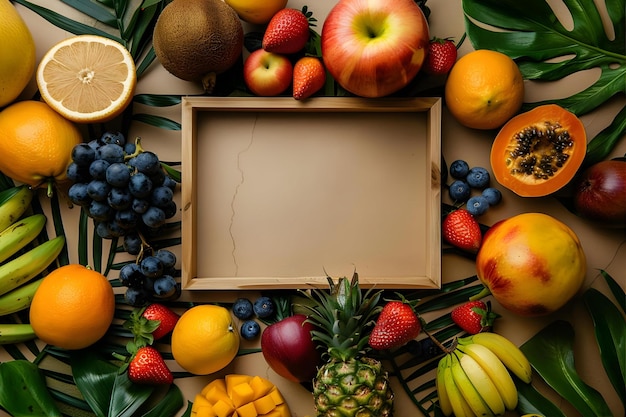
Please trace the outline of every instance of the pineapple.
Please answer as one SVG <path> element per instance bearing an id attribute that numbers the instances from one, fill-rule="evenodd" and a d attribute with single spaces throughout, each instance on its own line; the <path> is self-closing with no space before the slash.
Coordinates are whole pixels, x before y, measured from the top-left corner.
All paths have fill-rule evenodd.
<path id="1" fill-rule="evenodd" d="M 373 292 L 370 288 L 364 295 L 359 287 L 356 271 L 351 281 L 344 277 L 335 282 L 329 276 L 330 293 L 315 289 L 312 294 L 304 293 L 313 303 L 303 307 L 309 311 L 308 320 L 318 328 L 312 334 L 312 338 L 326 347 L 325 364 L 321 366 L 313 382 L 313 394 L 318 417 L 328 416 L 389 417 L 393 415 L 393 394 L 386 372 L 379 361 L 367 356 L 369 332 L 374 323 L 374 318 L 380 311 L 378 304 L 382 291 Z"/>

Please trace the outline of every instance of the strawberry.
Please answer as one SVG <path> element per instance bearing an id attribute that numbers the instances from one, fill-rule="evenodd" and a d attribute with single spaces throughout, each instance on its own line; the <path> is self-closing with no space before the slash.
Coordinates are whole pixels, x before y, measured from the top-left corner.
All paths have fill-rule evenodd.
<path id="1" fill-rule="evenodd" d="M 152 385 L 171 384 L 173 381 L 173 375 L 169 369 L 160 353 L 154 348 L 150 346 L 145 346 L 138 349 L 136 353 L 131 360 L 128 366 L 128 378 L 134 383 Z"/>
<path id="2" fill-rule="evenodd" d="M 309 18 L 302 11 L 291 8 L 285 8 L 278 11 L 271 19 L 267 27 L 262 40 L 262 48 L 269 52 L 281 54 L 291 54 L 301 51 L 305 46 L 310 37 L 309 24 Z"/>
<path id="3" fill-rule="evenodd" d="M 426 59 L 423 66 L 423 70 L 428 74 L 435 75 L 444 75 L 448 73 L 456 62 L 457 56 L 457 49 L 454 43 L 449 38 L 443 39 L 435 37 L 429 42 Z"/>
<path id="4" fill-rule="evenodd" d="M 402 346 L 419 335 L 421 328 L 421 322 L 411 305 L 403 301 L 389 301 L 383 308 L 373 328 L 369 339 L 369 343 L 372 348 L 378 350 L 389 349 Z"/>
<path id="5" fill-rule="evenodd" d="M 443 237 L 449 244 L 471 253 L 477 253 L 482 241 L 482 234 L 480 226 L 472 214 L 464 209 L 458 209 L 447 214 L 442 223 L 442 229 Z"/>
<path id="6" fill-rule="evenodd" d="M 293 75 L 293 98 L 297 100 L 302 100 L 309 97 L 318 91 L 324 86 L 326 79 L 326 73 L 323 64 L 319 58 L 310 56 L 306 56 L 299 59 L 294 66 Z"/>
<path id="7" fill-rule="evenodd" d="M 483 331 L 488 331 L 491 327 L 494 321 L 499 315 L 491 311 L 490 304 L 487 304 L 479 300 L 470 301 L 455 308 L 451 311 L 451 317 L 454 322 L 466 332 L 472 334 L 476 334 Z"/>
<path id="8" fill-rule="evenodd" d="M 158 340 L 165 336 L 173 330 L 180 316 L 165 305 L 157 303 L 154 303 L 147 306 L 141 315 L 149 320 L 157 321 L 159 322 L 158 327 L 152 331 L 153 339 Z"/>

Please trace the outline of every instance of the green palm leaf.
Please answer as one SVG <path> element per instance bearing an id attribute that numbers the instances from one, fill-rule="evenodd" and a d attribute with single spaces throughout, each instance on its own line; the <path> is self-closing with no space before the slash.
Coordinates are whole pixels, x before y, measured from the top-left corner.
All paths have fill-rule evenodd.
<path id="1" fill-rule="evenodd" d="M 524 77 L 531 80 L 546 81 L 558 80 L 580 71 L 599 69 L 601 74 L 593 84 L 570 96 L 532 103 L 525 103 L 525 109 L 548 103 L 556 103 L 579 115 L 590 112 L 618 94 L 626 94 L 626 15 L 625 0 L 606 1 L 611 36 L 607 35 L 601 15 L 593 0 L 563 0 L 573 24 L 571 29 L 563 24 L 545 0 L 532 0 L 521 2 L 514 0 L 463 0 L 467 33 L 475 49 L 492 49 L 506 54 L 516 60 Z M 594 152 L 587 162 L 598 161 L 607 157 L 617 141 L 626 131 L 625 115 L 623 110 L 616 117 L 615 121 L 592 145 Z"/>

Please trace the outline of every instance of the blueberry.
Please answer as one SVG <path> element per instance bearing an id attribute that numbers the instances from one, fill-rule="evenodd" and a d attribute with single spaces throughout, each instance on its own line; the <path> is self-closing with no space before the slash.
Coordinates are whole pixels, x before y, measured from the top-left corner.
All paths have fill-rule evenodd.
<path id="1" fill-rule="evenodd" d="M 252 303 L 249 299 L 245 298 L 238 298 L 234 303 L 232 307 L 233 313 L 238 319 L 246 320 L 252 317 L 253 313 L 253 307 Z"/>
<path id="2" fill-rule="evenodd" d="M 456 160 L 451 163 L 450 168 L 450 173 L 453 178 L 460 179 L 464 179 L 468 174 L 469 170 L 469 166 L 467 162 L 463 160 Z"/>
<path id="3" fill-rule="evenodd" d="M 479 196 L 474 196 L 468 199 L 466 206 L 467 211 L 471 214 L 476 217 L 482 215 L 488 210 L 489 204 L 486 198 L 481 195 L 477 195 Z"/>
<path id="4" fill-rule="evenodd" d="M 274 303 L 269 297 L 263 296 L 255 300 L 253 307 L 254 312 L 258 318 L 266 318 L 271 316 L 274 312 Z"/>
<path id="5" fill-rule="evenodd" d="M 175 180 L 168 175 L 166 175 L 164 179 L 164 181 L 162 185 L 167 187 L 171 189 L 174 192 L 177 184 Z"/>
<path id="6" fill-rule="evenodd" d="M 169 188 L 165 186 L 160 186 L 153 189 L 150 197 L 150 201 L 151 205 L 156 206 L 162 208 L 166 206 L 173 198 L 173 191 Z"/>
<path id="7" fill-rule="evenodd" d="M 139 215 L 131 209 L 127 208 L 127 209 L 116 211 L 115 216 L 115 221 L 122 229 L 129 230 L 135 228 L 139 219 Z"/>
<path id="8" fill-rule="evenodd" d="M 106 200 L 109 193 L 111 189 L 111 187 L 106 181 L 102 180 L 93 180 L 88 183 L 87 192 L 89 196 L 92 200 L 101 202 Z"/>
<path id="9" fill-rule="evenodd" d="M 482 194 L 487 200 L 490 206 L 492 206 L 496 205 L 500 202 L 502 198 L 502 194 L 501 193 L 498 189 L 492 187 L 488 187 L 483 190 Z"/>
<path id="10" fill-rule="evenodd" d="M 71 162 L 68 166 L 66 172 L 67 178 L 75 183 L 82 182 L 88 182 L 92 179 L 89 174 L 88 167 L 84 166 L 80 166 L 74 162 Z"/>
<path id="11" fill-rule="evenodd" d="M 150 206 L 149 202 L 145 200 L 135 198 L 131 204 L 131 206 L 132 210 L 139 214 L 142 214 L 146 212 Z"/>
<path id="12" fill-rule="evenodd" d="M 112 187 L 107 197 L 107 203 L 115 210 L 124 210 L 130 208 L 133 201 L 133 198 L 128 189 L 129 188 Z"/>
<path id="13" fill-rule="evenodd" d="M 260 332 L 260 325 L 256 321 L 252 320 L 246 320 L 241 326 L 240 332 L 242 337 L 247 340 L 252 340 L 259 336 Z"/>
<path id="14" fill-rule="evenodd" d="M 471 189 L 468 183 L 463 180 L 456 180 L 450 185 L 449 190 L 449 195 L 452 200 L 456 202 L 466 202 L 469 197 L 470 197 Z"/>
<path id="15" fill-rule="evenodd" d="M 176 203 L 172 200 L 168 201 L 163 207 L 161 207 L 163 211 L 165 214 L 165 218 L 168 219 L 172 218 L 177 212 L 177 208 Z"/>
<path id="16" fill-rule="evenodd" d="M 95 158 L 105 160 L 110 163 L 120 162 L 124 162 L 124 151 L 122 146 L 113 143 L 109 143 L 99 147 L 96 151 Z"/>
<path id="17" fill-rule="evenodd" d="M 479 189 L 483 189 L 488 186 L 490 181 L 490 177 L 489 173 L 485 168 L 481 167 L 474 167 L 469 170 L 466 179 L 467 183 L 473 188 Z"/>
<path id="18" fill-rule="evenodd" d="M 126 142 L 125 136 L 120 132 L 106 132 L 101 136 L 100 140 L 100 144 L 114 144 L 118 145 L 123 146 Z"/>
<path id="19" fill-rule="evenodd" d="M 112 214 L 112 210 L 110 206 L 104 202 L 97 201 L 93 200 L 89 205 L 88 212 L 89 217 L 97 221 L 103 221 L 108 219 Z"/>

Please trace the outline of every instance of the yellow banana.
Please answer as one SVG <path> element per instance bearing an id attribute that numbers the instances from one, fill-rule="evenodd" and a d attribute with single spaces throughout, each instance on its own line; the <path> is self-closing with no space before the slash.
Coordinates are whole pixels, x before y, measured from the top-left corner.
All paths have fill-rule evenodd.
<path id="1" fill-rule="evenodd" d="M 449 359 L 449 355 L 446 355 L 439 361 L 436 376 L 436 390 L 437 390 L 439 406 L 443 414 L 447 417 L 452 415 L 453 411 L 451 403 L 446 390 L 446 382 L 444 376 L 444 371 L 446 367 L 447 363 Z"/>
<path id="2" fill-rule="evenodd" d="M 15 324 L 11 323 L 0 324 L 0 344 L 8 344 L 25 342 L 37 338 L 34 331 L 30 324 L 24 323 Z"/>
<path id="3" fill-rule="evenodd" d="M 16 187 L 17 191 L 0 204 L 0 231 L 4 230 L 20 218 L 25 211 L 29 208 L 34 195 L 34 191 L 26 185 Z M 10 189 L 11 193 L 16 190 Z"/>
<path id="4" fill-rule="evenodd" d="M 472 410 L 455 383 L 452 373 L 452 361 L 451 354 L 447 354 L 445 358 L 446 362 L 443 371 L 443 376 L 445 383 L 445 388 L 455 417 L 473 417 L 476 415 Z"/>
<path id="5" fill-rule="evenodd" d="M 39 235 L 46 222 L 46 216 L 42 214 L 35 214 L 18 220 L 1 232 L 0 233 L 0 264 L 24 247 Z"/>
<path id="6" fill-rule="evenodd" d="M 47 268 L 57 257 L 60 253 L 65 243 L 65 239 L 62 235 L 47 241 L 37 246 L 16 258 L 0 266 L 0 295 L 4 294 L 16 288 L 29 281 Z"/>
<path id="7" fill-rule="evenodd" d="M 477 361 L 470 356 L 457 351 L 459 362 L 465 374 L 483 400 L 487 405 L 492 414 L 498 416 L 504 414 L 506 410 L 505 405 L 498 389 L 485 370 L 480 365 Z"/>
<path id="8" fill-rule="evenodd" d="M 481 417 L 490 416 L 494 416 L 494 414 L 489 407 L 469 378 L 461 365 L 459 358 L 455 351 L 451 356 L 451 363 L 450 367 L 453 379 L 459 391 L 475 415 Z"/>
<path id="9" fill-rule="evenodd" d="M 491 332 L 482 332 L 474 335 L 459 339 L 459 344 L 464 344 L 473 342 L 483 345 L 492 351 L 504 364 L 509 370 L 519 378 L 526 383 L 530 383 L 532 378 L 532 369 L 530 363 L 524 354 L 515 344 L 505 337 L 499 334 Z"/>
<path id="10" fill-rule="evenodd" d="M 0 296 L 0 316 L 6 315 L 29 308 L 35 293 L 42 281 L 42 279 L 37 279 L 16 288 Z"/>
<path id="11" fill-rule="evenodd" d="M 459 350 L 471 357 L 483 368 L 493 382 L 499 392 L 506 409 L 513 410 L 517 407 L 518 401 L 518 395 L 516 386 L 507 369 L 497 356 L 490 350 L 484 346 L 476 343 L 472 343 L 458 347 Z"/>

